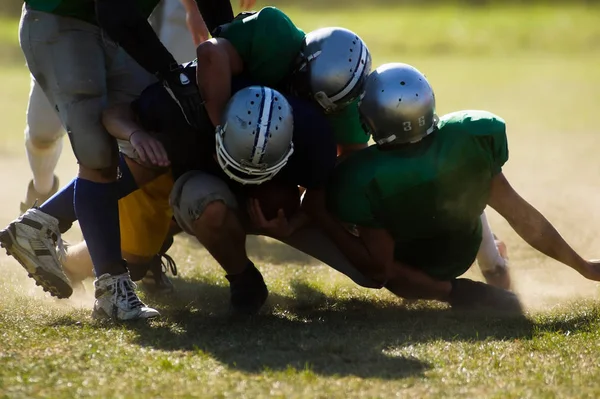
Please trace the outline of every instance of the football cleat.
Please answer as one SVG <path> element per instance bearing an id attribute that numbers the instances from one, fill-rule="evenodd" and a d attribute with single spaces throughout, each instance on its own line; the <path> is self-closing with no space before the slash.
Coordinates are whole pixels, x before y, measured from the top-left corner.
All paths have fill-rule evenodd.
<path id="1" fill-rule="evenodd" d="M 250 315 L 257 313 L 265 302 L 268 296 L 268 289 L 261 274 L 252 263 L 242 273 L 231 275 L 226 275 L 227 280 L 230 282 L 230 292 L 231 308 L 234 313 Z"/>
<path id="2" fill-rule="evenodd" d="M 118 321 L 125 321 L 154 318 L 160 315 L 158 311 L 152 308 L 147 307 L 138 297 L 135 291 L 136 285 L 131 279 L 129 273 L 125 273 L 118 275 L 111 275 L 107 273 L 102 275 L 94 281 L 95 293 L 96 300 L 94 306 L 92 317 L 99 319 L 108 318 Z"/>
<path id="3" fill-rule="evenodd" d="M 43 290 L 58 298 L 67 298 L 71 296 L 73 291 L 71 284 L 62 267 L 57 249 L 62 247 L 62 241 L 58 226 L 58 220 L 36 208 L 28 209 L 21 217 L 10 223 L 4 230 L 0 231 L 0 245 L 26 269 L 30 277 L 34 279 L 37 285 L 41 286 Z"/>

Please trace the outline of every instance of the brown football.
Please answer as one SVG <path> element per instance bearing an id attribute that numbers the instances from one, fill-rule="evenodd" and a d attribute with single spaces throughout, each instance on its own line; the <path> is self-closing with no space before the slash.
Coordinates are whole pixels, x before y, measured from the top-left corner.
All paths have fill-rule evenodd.
<path id="1" fill-rule="evenodd" d="M 268 220 L 275 218 L 279 209 L 283 209 L 287 218 L 291 216 L 300 208 L 300 194 L 299 187 L 294 185 L 289 185 L 279 182 L 266 182 L 251 189 L 249 195 L 250 198 L 258 199 L 264 216 Z"/>

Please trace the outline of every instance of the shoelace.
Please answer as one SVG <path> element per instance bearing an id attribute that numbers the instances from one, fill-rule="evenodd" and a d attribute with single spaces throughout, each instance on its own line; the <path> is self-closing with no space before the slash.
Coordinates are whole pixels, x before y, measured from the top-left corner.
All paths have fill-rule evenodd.
<path id="1" fill-rule="evenodd" d="M 130 278 L 126 277 L 117 277 L 111 285 L 111 289 L 115 298 L 115 303 L 126 302 L 128 309 L 130 309 L 145 306 L 139 299 L 135 292 L 136 285 Z"/>
<path id="2" fill-rule="evenodd" d="M 165 274 L 169 271 L 171 272 L 173 276 L 177 276 L 177 269 L 176 264 L 172 257 L 165 253 L 161 254 L 158 255 L 161 259 L 161 264 L 162 270 Z"/>

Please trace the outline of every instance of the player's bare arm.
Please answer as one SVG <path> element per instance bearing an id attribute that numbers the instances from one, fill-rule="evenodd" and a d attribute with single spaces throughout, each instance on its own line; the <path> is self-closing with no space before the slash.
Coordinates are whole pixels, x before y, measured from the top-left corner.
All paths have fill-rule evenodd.
<path id="1" fill-rule="evenodd" d="M 383 285 L 386 279 L 385 265 L 379 263 L 374 259 L 362 240 L 352 234 L 327 211 L 325 204 L 325 195 L 323 190 L 312 190 L 306 192 L 302 205 L 302 207 L 310 217 L 312 222 L 314 223 L 325 232 L 346 257 L 357 269 L 360 273 Z"/>
<path id="2" fill-rule="evenodd" d="M 103 123 L 110 134 L 114 137 L 120 140 L 129 141 L 142 163 L 160 167 L 167 167 L 170 163 L 168 156 L 164 147 L 160 141 L 155 138 L 141 126 L 128 104 L 120 104 L 103 111 Z"/>
<path id="3" fill-rule="evenodd" d="M 561 236 L 558 232 L 546 218 L 514 190 L 504 175 L 500 173 L 493 178 L 492 182 L 490 196 L 488 204 L 501 214 L 521 237 L 531 246 L 546 255 L 574 269 L 590 280 L 600 281 L 600 261 L 588 261 L 582 258 Z"/>
<path id="4" fill-rule="evenodd" d="M 214 126 L 219 125 L 224 108 L 231 96 L 231 76 L 240 74 L 243 70 L 243 63 L 239 54 L 227 39 L 220 38 L 214 38 L 200 44 L 197 49 L 198 66 L 196 72 L 197 81 L 204 104 L 210 119 Z"/>
<path id="5" fill-rule="evenodd" d="M 180 0 L 186 11 L 186 22 L 189 30 L 192 36 L 193 41 L 195 46 L 197 46 L 204 41 L 208 40 L 209 36 L 209 32 L 205 22 L 200 12 L 197 4 L 195 0 Z"/>

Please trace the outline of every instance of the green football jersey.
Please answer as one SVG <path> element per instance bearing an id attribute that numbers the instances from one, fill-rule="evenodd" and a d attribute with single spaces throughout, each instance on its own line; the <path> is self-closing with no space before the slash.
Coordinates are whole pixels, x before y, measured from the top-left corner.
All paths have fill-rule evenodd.
<path id="1" fill-rule="evenodd" d="M 384 228 L 390 232 L 396 243 L 396 260 L 420 268 L 436 279 L 447 279 L 457 277 L 466 271 L 474 261 L 481 241 L 480 215 L 486 207 L 492 178 L 500 172 L 508 157 L 507 141 L 504 120 L 486 111 L 462 111 L 445 115 L 439 122 L 439 129 L 419 142 L 386 150 L 373 146 L 352 155 L 336 168 L 327 196 L 329 210 L 341 221 L 361 226 Z"/>
<path id="2" fill-rule="evenodd" d="M 25 2 L 31 9 L 51 13 L 58 15 L 79 19 L 93 24 L 97 24 L 95 13 L 95 4 L 94 0 L 25 0 Z M 161 0 L 136 0 L 139 9 L 147 19 Z"/>
<path id="3" fill-rule="evenodd" d="M 274 7 L 266 7 L 252 15 L 241 19 L 237 19 L 223 27 L 218 36 L 228 40 L 239 54 L 243 61 L 246 75 L 252 80 L 264 85 L 277 88 L 286 80 L 293 71 L 304 42 L 305 32 L 295 26 L 286 14 Z M 359 120 L 357 99 L 355 103 L 351 104 L 342 111 L 327 116 L 335 135 L 338 144 L 347 144 L 368 143 L 369 137 L 362 128 Z"/>
<path id="4" fill-rule="evenodd" d="M 256 13 L 243 19 L 238 19 L 224 26 L 218 36 L 228 40 L 238 52 L 244 63 L 245 72 L 249 78 L 267 86 L 276 87 L 290 74 L 299 55 L 304 41 L 305 33 L 294 25 L 287 15 L 275 7 L 265 7 Z"/>
<path id="5" fill-rule="evenodd" d="M 371 136 L 365 132 L 360 121 L 358 108 L 359 98 L 358 99 L 340 111 L 332 114 L 326 115 L 329 122 L 334 133 L 337 144 L 363 144 L 368 142 Z"/>

